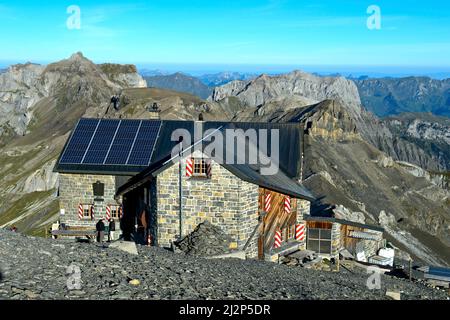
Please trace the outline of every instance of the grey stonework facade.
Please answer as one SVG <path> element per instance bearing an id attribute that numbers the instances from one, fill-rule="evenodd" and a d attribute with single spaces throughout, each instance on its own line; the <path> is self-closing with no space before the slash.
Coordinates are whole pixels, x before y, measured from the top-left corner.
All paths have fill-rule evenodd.
<path id="1" fill-rule="evenodd" d="M 71 174 L 61 173 L 59 177 L 60 181 L 59 192 L 59 198 L 60 212 L 65 214 L 60 214 L 60 222 L 72 227 L 95 227 L 96 222 L 101 218 L 105 216 L 106 210 L 106 206 L 111 205 L 120 205 L 120 198 L 117 202 L 114 197 L 116 192 L 116 177 L 109 175 Z M 90 217 L 84 217 L 80 220 L 78 216 L 78 209 L 80 203 L 84 205 L 94 205 L 94 213 L 95 221 Z M 103 201 L 96 201 L 93 192 L 93 184 L 98 181 L 104 184 L 104 192 Z"/>
<path id="2" fill-rule="evenodd" d="M 186 160 L 182 158 L 181 163 L 182 197 L 182 236 L 189 234 L 201 223 L 207 220 L 220 228 L 232 238 L 231 249 L 245 250 L 247 258 L 258 258 L 258 241 L 260 230 L 259 194 L 260 188 L 257 184 L 247 182 L 236 176 L 215 161 L 211 162 L 211 177 L 186 177 Z M 60 173 L 59 207 L 65 212 L 60 217 L 60 221 L 70 227 L 89 227 L 94 228 L 97 220 L 105 216 L 107 205 L 122 205 L 122 196 L 115 200 L 115 196 L 118 186 L 118 177 L 109 175 L 74 174 Z M 179 233 L 179 164 L 175 163 L 157 174 L 144 188 L 148 188 L 149 200 L 148 206 L 152 244 L 161 247 L 171 247 L 173 241 L 177 240 Z M 297 224 L 304 223 L 303 217 L 310 214 L 310 201 L 297 199 Z M 95 206 L 95 220 L 85 216 L 81 221 L 78 216 L 78 207 L 80 203 Z M 96 201 L 93 192 L 93 184 L 98 181 L 104 184 L 104 194 L 103 201 Z M 300 242 L 300 248 L 306 248 L 305 240 Z"/>
<path id="3" fill-rule="evenodd" d="M 193 231 L 198 224 L 206 220 L 221 228 L 233 238 L 232 248 L 243 249 L 259 222 L 258 201 L 259 186 L 243 181 L 217 163 L 212 162 L 212 173 L 211 178 L 201 177 L 186 177 L 186 162 L 183 158 L 181 167 L 182 185 L 182 237 Z M 151 216 L 156 218 L 156 225 L 152 226 L 152 234 L 157 240 L 159 246 L 169 247 L 179 234 L 179 203 L 178 194 L 179 166 L 176 164 L 158 174 L 151 193 L 153 197 L 151 207 L 152 212 Z M 246 248 L 247 255 L 253 258 L 257 256 L 258 248 L 258 238 L 256 234 L 250 241 Z"/>
<path id="4" fill-rule="evenodd" d="M 331 245 L 331 257 L 338 259 L 339 257 L 339 252 L 341 248 L 341 224 L 339 223 L 334 223 L 332 224 L 331 233 L 331 240 L 332 238 Z"/>

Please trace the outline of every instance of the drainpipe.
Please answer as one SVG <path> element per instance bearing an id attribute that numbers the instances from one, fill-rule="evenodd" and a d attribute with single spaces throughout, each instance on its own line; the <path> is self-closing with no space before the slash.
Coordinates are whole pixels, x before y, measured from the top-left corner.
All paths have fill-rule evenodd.
<path id="1" fill-rule="evenodd" d="M 182 141 L 180 143 L 179 162 L 178 160 L 179 166 L 179 212 L 179 238 L 181 241 L 182 237 L 182 162 L 181 164 L 183 150 Z"/>

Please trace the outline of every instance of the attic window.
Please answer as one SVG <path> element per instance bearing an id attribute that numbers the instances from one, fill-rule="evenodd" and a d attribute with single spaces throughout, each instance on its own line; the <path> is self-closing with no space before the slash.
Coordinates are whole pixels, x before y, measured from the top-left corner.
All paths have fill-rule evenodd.
<path id="1" fill-rule="evenodd" d="M 194 158 L 193 160 L 194 164 L 194 168 L 193 173 L 194 176 L 202 176 L 206 177 L 207 175 L 207 164 L 205 159 L 201 158 Z"/>
<path id="2" fill-rule="evenodd" d="M 200 158 L 188 158 L 186 161 L 186 176 L 191 177 L 196 177 L 211 178 L 211 174 L 212 164 L 210 159 Z"/>

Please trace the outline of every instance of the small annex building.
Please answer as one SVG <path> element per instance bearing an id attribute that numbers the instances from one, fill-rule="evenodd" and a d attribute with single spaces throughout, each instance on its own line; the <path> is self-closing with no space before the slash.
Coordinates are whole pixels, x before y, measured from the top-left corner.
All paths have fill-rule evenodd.
<path id="1" fill-rule="evenodd" d="M 60 220 L 68 229 L 93 228 L 100 218 L 115 218 L 127 241 L 133 237 L 136 241 L 162 247 L 171 247 L 173 242 L 191 232 L 201 223 L 206 220 L 219 227 L 233 239 L 232 249 L 244 251 L 249 258 L 270 259 L 274 251 L 290 247 L 306 248 L 305 216 L 309 214 L 310 203 L 315 198 L 300 182 L 303 130 L 298 123 L 286 124 L 151 120 L 105 119 L 81 118 L 77 124 L 58 159 L 55 169 L 60 175 L 59 199 L 60 207 Z M 268 175 L 264 173 L 265 163 L 241 163 L 238 158 L 244 153 L 249 154 L 251 147 L 263 148 L 270 157 L 278 168 L 275 173 Z M 217 149 L 212 158 L 208 148 L 212 142 L 222 137 L 228 142 L 228 134 L 234 134 L 232 148 L 224 148 L 221 156 Z M 182 138 L 174 139 L 174 132 L 185 132 Z M 228 153 L 233 150 L 231 159 Z"/>
<path id="2" fill-rule="evenodd" d="M 307 239 L 306 248 L 317 253 L 323 257 L 338 259 L 340 254 L 345 250 L 349 257 L 360 262 L 367 262 L 375 264 L 383 264 L 384 262 L 383 257 L 378 256 L 379 250 L 386 247 L 386 241 L 383 236 L 385 230 L 381 227 L 332 217 L 309 215 L 305 215 L 304 220 L 306 221 Z M 381 258 L 383 261 L 376 261 Z"/>

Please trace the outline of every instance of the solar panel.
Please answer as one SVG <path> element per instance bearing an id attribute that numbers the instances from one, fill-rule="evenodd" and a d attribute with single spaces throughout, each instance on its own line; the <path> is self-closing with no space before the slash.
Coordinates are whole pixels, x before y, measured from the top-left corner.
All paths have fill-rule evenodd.
<path id="1" fill-rule="evenodd" d="M 103 164 L 104 161 L 110 148 L 110 146 L 114 138 L 114 136 L 119 124 L 119 122 L 115 120 L 101 120 L 101 121 L 95 133 L 88 149 L 82 163 L 87 164 Z"/>
<path id="2" fill-rule="evenodd" d="M 136 137 L 138 131 L 142 121 L 134 120 L 129 120 L 127 121 L 122 121 L 120 124 L 108 155 L 103 164 L 126 164 L 128 157 Z"/>
<path id="3" fill-rule="evenodd" d="M 160 124 L 161 124 L 158 120 L 153 122 L 143 122 L 138 132 L 133 148 L 130 153 L 127 164 L 132 165 L 149 165 L 152 153 L 159 132 Z"/>
<path id="4" fill-rule="evenodd" d="M 67 144 L 59 162 L 61 164 L 91 165 L 104 166 L 112 165 L 135 166 L 149 166 L 153 150 L 161 125 L 161 121 L 141 120 L 97 119 L 80 119 L 70 139 Z"/>
<path id="5" fill-rule="evenodd" d="M 92 136 L 95 131 L 100 120 L 96 119 L 80 119 L 62 156 L 59 163 L 74 164 L 81 163 L 91 140 Z"/>

